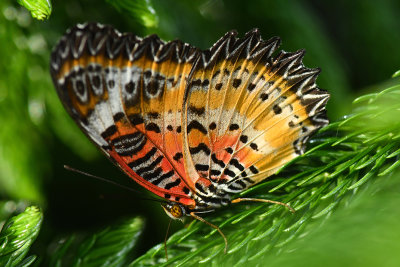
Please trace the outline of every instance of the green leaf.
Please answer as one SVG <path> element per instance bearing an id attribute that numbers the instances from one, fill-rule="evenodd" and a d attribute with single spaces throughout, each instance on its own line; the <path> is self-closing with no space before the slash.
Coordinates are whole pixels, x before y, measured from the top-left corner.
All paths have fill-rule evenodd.
<path id="1" fill-rule="evenodd" d="M 147 28 L 156 28 L 158 25 L 158 19 L 155 11 L 150 1 L 151 0 L 105 0 L 110 4 L 114 6 L 118 11 L 123 12 L 135 19 L 141 24 Z"/>
<path id="2" fill-rule="evenodd" d="M 60 246 L 55 251 L 51 260 L 51 266 L 125 266 L 127 261 L 132 253 L 132 249 L 136 245 L 143 230 L 144 222 L 142 218 L 134 218 L 132 219 L 128 219 L 123 222 L 107 228 L 87 238 L 83 241 L 73 236 L 66 240 L 62 241 Z"/>
<path id="3" fill-rule="evenodd" d="M 40 20 L 48 19 L 52 11 L 52 8 L 50 0 L 18 0 L 18 3 L 23 6 L 29 11 L 31 12 L 32 17 L 37 19 Z"/>
<path id="4" fill-rule="evenodd" d="M 392 78 L 395 78 L 400 76 L 400 70 L 396 71 L 392 76 Z"/>
<path id="5" fill-rule="evenodd" d="M 26 208 L 24 212 L 16 216 L 10 218 L 4 225 L 0 234 L 0 266 L 16 266 L 18 263 L 21 266 L 28 266 L 35 260 L 35 256 L 25 257 L 29 251 L 30 247 L 38 235 L 42 223 L 43 215 L 39 208 L 34 206 Z"/>

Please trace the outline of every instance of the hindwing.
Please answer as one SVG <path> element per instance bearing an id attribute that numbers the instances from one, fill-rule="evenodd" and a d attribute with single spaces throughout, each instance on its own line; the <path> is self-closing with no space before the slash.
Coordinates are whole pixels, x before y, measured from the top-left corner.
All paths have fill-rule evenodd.
<path id="1" fill-rule="evenodd" d="M 160 196 L 175 201 L 179 201 L 185 204 L 193 204 L 189 189 L 194 186 L 186 183 L 182 158 L 181 115 L 186 81 L 194 63 L 199 54 L 198 50 L 180 41 L 163 42 L 154 34 L 143 39 L 131 34 L 122 34 L 110 27 L 97 24 L 76 25 L 63 37 L 52 53 L 51 66 L 51 73 L 59 95 L 66 109 L 90 139 L 100 147 L 116 164 L 141 185 Z"/>

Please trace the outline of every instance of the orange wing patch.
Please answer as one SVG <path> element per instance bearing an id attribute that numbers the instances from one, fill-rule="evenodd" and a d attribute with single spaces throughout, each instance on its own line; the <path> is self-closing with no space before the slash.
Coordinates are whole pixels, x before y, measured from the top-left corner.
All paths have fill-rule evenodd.
<path id="1" fill-rule="evenodd" d="M 185 105 L 186 114 L 183 120 L 187 131 L 187 150 L 192 152 L 187 155 L 188 167 L 192 167 L 190 177 L 203 188 L 207 187 L 201 178 L 206 177 L 213 182 L 215 187 L 231 193 L 239 192 L 275 173 L 280 167 L 303 152 L 306 139 L 315 131 L 327 123 L 324 110 L 330 94 L 316 87 L 315 81 L 320 69 L 308 69 L 302 64 L 303 50 L 292 53 L 281 52 L 275 57 L 270 56 L 280 43 L 277 37 L 264 42 L 257 31 L 251 31 L 242 39 L 237 39 L 234 33 L 228 33 L 209 50 L 204 52 L 204 56 L 196 63 L 186 92 Z M 202 112 L 193 112 L 193 110 L 199 111 L 202 106 Z M 195 149 L 202 145 L 202 149 Z M 198 172 L 197 176 L 192 174 Z"/>
<path id="2" fill-rule="evenodd" d="M 59 94 L 67 110 L 87 135 L 121 168 L 141 185 L 162 197 L 189 205 L 194 205 L 190 188 L 195 188 L 189 179 L 186 183 L 182 159 L 181 112 L 186 80 L 199 51 L 179 41 L 165 43 L 155 35 L 142 39 L 130 34 L 121 34 L 110 27 L 93 24 L 75 26 L 64 36 L 52 54 L 51 72 Z"/>

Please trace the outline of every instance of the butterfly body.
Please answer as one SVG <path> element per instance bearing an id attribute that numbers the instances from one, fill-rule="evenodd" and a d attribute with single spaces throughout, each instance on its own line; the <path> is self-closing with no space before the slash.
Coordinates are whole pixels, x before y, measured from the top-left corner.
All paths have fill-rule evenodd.
<path id="1" fill-rule="evenodd" d="M 263 42 L 257 30 L 250 31 L 241 39 L 236 38 L 236 32 L 229 32 L 207 50 L 202 51 L 180 41 L 164 42 L 154 35 L 142 39 L 132 34 L 122 34 L 111 27 L 91 23 L 76 26 L 67 32 L 54 49 L 51 59 L 51 74 L 58 93 L 66 109 L 86 135 L 118 166 L 139 184 L 167 201 L 166 209 L 175 217 L 198 212 L 212 210 L 231 203 L 231 197 L 272 175 L 285 163 L 303 153 L 305 144 L 311 134 L 328 123 L 325 113 L 325 106 L 330 94 L 314 85 L 320 69 L 308 69 L 302 65 L 303 49 L 293 53 L 281 52 L 273 58 L 273 53 L 280 43 L 279 37 Z"/>

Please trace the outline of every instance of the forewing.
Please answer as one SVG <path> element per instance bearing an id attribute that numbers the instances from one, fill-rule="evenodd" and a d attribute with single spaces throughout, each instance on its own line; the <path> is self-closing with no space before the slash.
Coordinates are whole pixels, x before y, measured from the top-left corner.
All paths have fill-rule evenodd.
<path id="1" fill-rule="evenodd" d="M 284 164 L 304 152 L 304 144 L 311 134 L 328 123 L 325 113 L 325 106 L 330 94 L 316 86 L 315 81 L 320 69 L 308 69 L 302 64 L 303 50 L 293 53 L 281 52 L 273 58 L 272 54 L 279 44 L 279 38 L 273 38 L 267 41 L 261 40 L 258 30 L 253 30 L 241 39 L 236 38 L 236 32 L 229 32 L 211 48 L 202 54 L 193 69 L 184 99 L 185 111 L 183 115 L 184 133 L 184 145 L 186 168 L 199 192 L 212 184 L 232 193 L 239 192 L 273 174 Z"/>
<path id="2" fill-rule="evenodd" d="M 189 205 L 193 204 L 189 188 L 193 188 L 190 180 L 186 179 L 182 156 L 181 111 L 186 81 L 193 64 L 198 55 L 198 50 L 179 41 L 165 43 L 154 35 L 142 39 L 132 34 L 121 34 L 111 27 L 97 24 L 77 25 L 66 33 L 53 51 L 51 59 L 51 74 L 59 95 L 66 109 L 89 138 L 124 171 L 141 185 L 162 197 Z"/>

